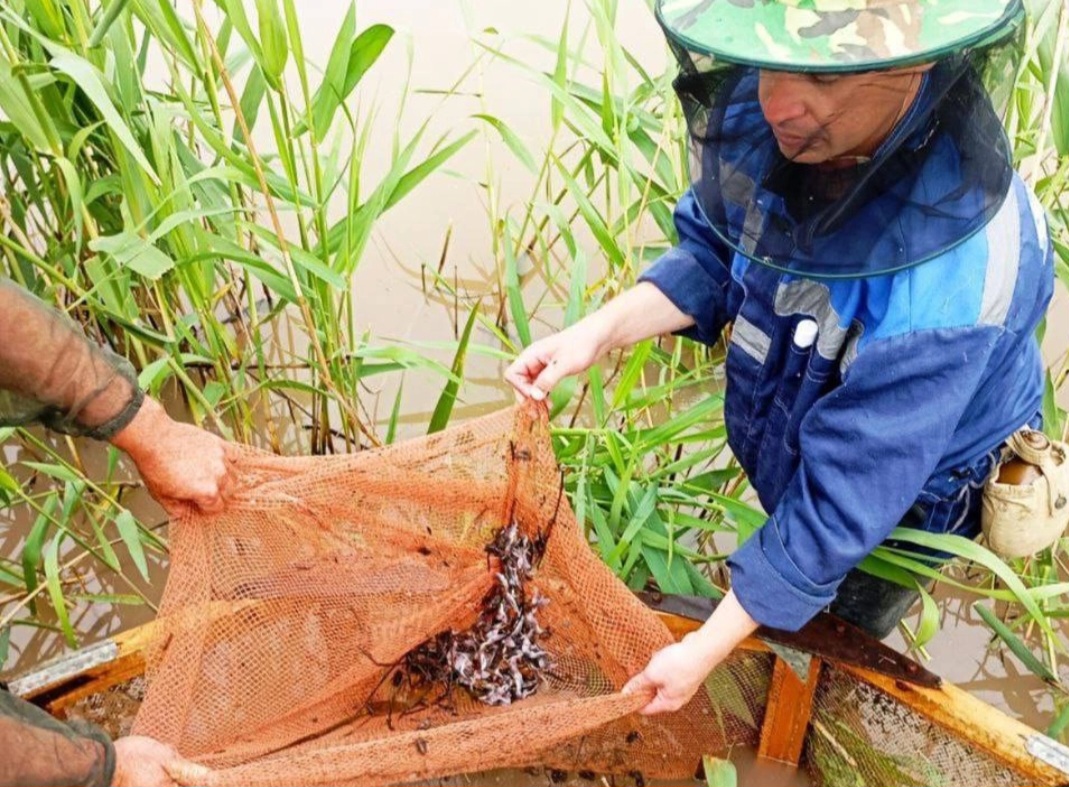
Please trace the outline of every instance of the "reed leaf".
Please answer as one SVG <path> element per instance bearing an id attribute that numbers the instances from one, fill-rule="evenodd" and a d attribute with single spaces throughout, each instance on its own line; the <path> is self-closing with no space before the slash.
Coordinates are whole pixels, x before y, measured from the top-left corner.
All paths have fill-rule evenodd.
<path id="1" fill-rule="evenodd" d="M 1007 646 L 1033 674 L 1048 682 L 1057 682 L 1057 678 L 1046 664 L 1042 663 L 1010 628 L 1004 624 L 989 608 L 978 602 L 973 605 L 973 609 L 978 613 L 985 623 Z"/>
<path id="2" fill-rule="evenodd" d="M 147 562 L 141 541 L 139 528 L 132 514 L 128 510 L 122 509 L 114 518 L 115 525 L 123 542 L 126 547 L 135 566 L 143 579 L 147 582 L 149 579 Z"/>
<path id="3" fill-rule="evenodd" d="M 428 434 L 440 431 L 447 426 L 455 404 L 465 364 L 468 347 L 478 314 L 478 303 L 470 312 L 460 339 L 451 369 L 452 378 L 447 381 L 435 407 L 427 430 Z"/>
<path id="4" fill-rule="evenodd" d="M 1020 578 L 1009 566 L 990 551 L 971 540 L 960 536 L 945 534 L 933 534 L 911 528 L 898 527 L 890 533 L 889 539 L 915 544 L 929 549 L 947 551 L 970 560 L 986 568 L 1001 579 L 1014 594 L 1028 612 L 1045 631 L 1050 632 L 1050 623 L 1034 599 L 1030 596 Z"/>
<path id="5" fill-rule="evenodd" d="M 108 95 L 102 80 L 102 75 L 87 61 L 70 51 L 58 51 L 51 60 L 52 67 L 69 77 L 85 94 L 100 112 L 108 128 L 115 135 L 137 164 L 148 176 L 154 184 L 159 184 L 159 178 L 154 169 L 147 159 L 129 127 Z"/>
<path id="6" fill-rule="evenodd" d="M 702 759 L 704 775 L 707 787 L 737 787 L 738 781 L 737 773 L 734 764 L 729 760 L 717 758 L 706 754 Z"/>
<path id="7" fill-rule="evenodd" d="M 67 645 L 72 648 L 77 647 L 77 637 L 71 623 L 67 603 L 62 589 L 58 559 L 60 545 L 67 535 L 63 532 L 58 532 L 45 549 L 44 568 L 47 590 Z"/>

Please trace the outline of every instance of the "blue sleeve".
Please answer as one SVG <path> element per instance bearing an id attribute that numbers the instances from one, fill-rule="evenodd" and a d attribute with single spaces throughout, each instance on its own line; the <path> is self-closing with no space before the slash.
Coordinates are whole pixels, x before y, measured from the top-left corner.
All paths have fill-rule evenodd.
<path id="1" fill-rule="evenodd" d="M 981 379 L 1001 329 L 988 326 L 926 330 L 872 341 L 849 366 L 842 385 L 820 400 L 801 420 L 799 436 L 800 464 L 769 520 L 729 559 L 734 589 L 742 607 L 762 625 L 795 631 L 832 601 L 844 576 L 887 537 L 916 500 L 925 483 L 935 471 Z"/>
<path id="2" fill-rule="evenodd" d="M 717 342 L 726 323 L 730 318 L 727 309 L 727 289 L 731 279 L 729 268 L 730 255 L 723 241 L 715 234 L 702 213 L 692 191 L 688 190 L 679 201 L 674 212 L 674 221 L 678 234 L 678 243 L 641 275 L 639 280 L 652 283 L 680 310 L 694 319 L 695 326 L 682 330 L 679 334 L 709 345 Z"/>

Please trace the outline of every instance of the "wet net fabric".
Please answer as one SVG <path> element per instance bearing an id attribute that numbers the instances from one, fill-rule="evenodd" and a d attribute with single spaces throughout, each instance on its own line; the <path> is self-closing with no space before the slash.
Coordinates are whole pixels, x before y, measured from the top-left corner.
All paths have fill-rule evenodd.
<path id="1" fill-rule="evenodd" d="M 744 654 L 729 660 L 710 677 L 708 688 L 678 714 L 647 718 L 634 713 L 648 698 L 617 693 L 657 649 L 673 641 L 666 627 L 614 577 L 589 548 L 563 494 L 542 408 L 521 408 L 486 417 L 440 434 L 352 457 L 286 460 L 250 453 L 238 462 L 239 486 L 223 515 L 187 517 L 172 524 L 172 565 L 148 662 L 149 689 L 133 730 L 174 744 L 183 755 L 216 769 L 211 784 L 385 784 L 495 768 L 536 764 L 671 778 L 691 777 L 702 755 L 755 742 L 764 702 L 761 685 L 769 663 Z M 444 631 L 464 631 L 474 624 L 496 585 L 501 566 L 485 549 L 510 522 L 545 549 L 527 590 L 547 599 L 537 612 L 549 661 L 536 694 L 507 705 L 487 706 L 459 686 L 450 690 L 414 675 L 405 658 Z M 731 686 L 728 702 L 710 702 Z"/>

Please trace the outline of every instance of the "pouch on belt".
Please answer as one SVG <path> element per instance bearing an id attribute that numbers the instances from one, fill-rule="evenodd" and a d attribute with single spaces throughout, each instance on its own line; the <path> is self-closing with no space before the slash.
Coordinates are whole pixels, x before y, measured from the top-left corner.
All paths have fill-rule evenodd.
<path id="1" fill-rule="evenodd" d="M 1064 443 L 1050 440 L 1041 432 L 1023 428 L 1011 436 L 1007 442 L 1002 461 L 993 471 L 985 486 L 982 503 L 982 530 L 991 549 L 1002 557 L 1011 558 L 1029 556 L 1055 544 L 1069 524 L 1069 447 Z"/>

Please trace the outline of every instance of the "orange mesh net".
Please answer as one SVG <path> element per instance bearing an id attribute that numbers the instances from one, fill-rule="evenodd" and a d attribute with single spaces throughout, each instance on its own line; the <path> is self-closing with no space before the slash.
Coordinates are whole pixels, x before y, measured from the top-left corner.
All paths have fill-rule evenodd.
<path id="1" fill-rule="evenodd" d="M 543 409 L 528 406 L 502 412 L 426 438 L 354 456 L 289 460 L 249 453 L 237 461 L 238 486 L 224 514 L 186 517 L 172 526 L 172 566 L 158 621 L 159 636 L 148 654 L 149 689 L 133 730 L 173 743 L 183 755 L 216 769 L 211 785 L 383 784 L 532 764 L 669 778 L 691 777 L 702 755 L 756 741 L 764 697 L 737 687 L 759 685 L 769 666 L 759 656 L 741 654 L 725 662 L 695 699 L 679 713 L 646 718 L 634 713 L 649 697 L 620 695 L 618 690 L 660 648 L 674 641 L 666 628 L 592 553 L 564 496 Z M 501 604 L 502 562 L 486 549 L 511 524 L 542 553 L 524 591 L 530 604 L 542 634 L 529 646 L 547 652 L 543 662 L 520 659 L 512 673 L 520 685 L 540 675 L 536 693 L 506 705 L 485 705 L 464 688 L 425 678 L 411 665 L 442 632 L 463 632 L 487 620 L 487 604 Z M 713 690 L 727 702 L 709 701 Z"/>

